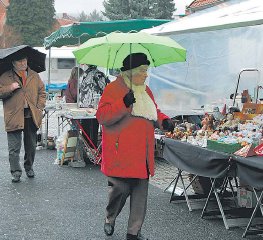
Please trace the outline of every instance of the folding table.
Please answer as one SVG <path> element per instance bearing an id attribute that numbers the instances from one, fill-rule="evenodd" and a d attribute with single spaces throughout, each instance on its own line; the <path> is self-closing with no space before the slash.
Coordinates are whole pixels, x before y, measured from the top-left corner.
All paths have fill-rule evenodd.
<path id="1" fill-rule="evenodd" d="M 80 116 L 75 116 L 65 113 L 64 113 L 59 116 L 58 117 L 58 126 L 63 128 L 66 124 L 71 124 L 78 130 L 79 134 L 79 140 L 81 140 L 84 144 L 84 149 L 89 157 L 90 161 L 94 163 L 95 164 L 99 164 L 101 160 L 101 154 L 100 152 L 101 144 L 100 142 L 98 147 L 96 147 L 96 144 L 92 142 L 91 138 L 89 136 L 85 131 L 82 126 L 80 122 L 80 120 L 87 119 L 93 119 L 97 118 L 93 115 L 87 115 L 83 116 L 79 115 Z M 78 141 L 78 147 L 76 148 L 80 147 L 80 141 Z M 86 137 L 87 141 L 84 139 L 83 135 Z"/>
<path id="2" fill-rule="evenodd" d="M 262 220 L 261 224 L 263 228 L 263 172 L 263 157 L 255 156 L 246 158 L 240 157 L 236 157 L 237 172 L 237 176 L 245 183 L 253 188 L 253 192 L 256 199 L 256 205 L 247 225 L 247 226 L 242 236 L 242 237 L 246 237 L 248 235 L 252 235 L 261 233 L 262 235 L 263 233 L 263 229 L 251 229 L 251 226 L 254 220 L 255 220 L 256 214 L 260 208 L 259 214 L 260 212 L 262 219 Z"/>
<path id="3" fill-rule="evenodd" d="M 260 207 L 262 217 L 263 215 L 262 199 L 263 197 L 263 158 L 258 156 L 245 158 L 211 150 L 172 139 L 164 138 L 164 150 L 163 157 L 178 168 L 179 172 L 177 176 L 174 180 L 176 184 L 180 178 L 183 182 L 181 175 L 182 170 L 196 175 L 210 177 L 212 185 L 204 206 L 201 217 L 205 215 L 207 206 L 209 202 L 212 193 L 214 193 L 216 200 L 218 206 L 226 229 L 229 229 L 230 223 L 226 217 L 224 208 L 223 208 L 219 193 L 224 187 L 220 190 L 215 184 L 216 179 L 224 177 L 224 184 L 229 184 L 231 190 L 231 194 L 234 199 L 235 196 L 233 187 L 229 178 L 234 178 L 237 187 L 237 183 L 236 176 L 243 182 L 252 187 L 257 200 L 256 206 L 248 222 L 244 225 L 247 226 L 243 236 L 244 237 L 249 234 L 255 234 L 262 233 L 262 231 L 254 231 L 250 230 L 252 221 L 255 220 L 256 213 Z M 188 196 L 186 190 L 188 186 L 184 188 L 184 196 L 190 211 Z M 237 226 L 236 224 L 231 226 Z"/>

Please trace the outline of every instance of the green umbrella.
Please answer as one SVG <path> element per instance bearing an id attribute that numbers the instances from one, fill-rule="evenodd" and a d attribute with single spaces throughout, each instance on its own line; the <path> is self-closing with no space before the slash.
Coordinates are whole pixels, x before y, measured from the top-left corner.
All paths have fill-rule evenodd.
<path id="1" fill-rule="evenodd" d="M 90 64 L 102 67 L 109 69 L 116 69 L 122 67 L 122 63 L 125 57 L 131 53 L 136 53 L 140 52 L 145 53 L 150 61 L 150 66 L 159 66 L 163 64 L 171 63 L 176 62 L 184 62 L 186 59 L 186 50 L 175 41 L 168 37 L 151 35 L 143 32 L 133 33 L 121 33 L 113 32 L 103 37 L 93 38 L 84 43 L 77 48 L 73 52 L 79 64 Z"/>

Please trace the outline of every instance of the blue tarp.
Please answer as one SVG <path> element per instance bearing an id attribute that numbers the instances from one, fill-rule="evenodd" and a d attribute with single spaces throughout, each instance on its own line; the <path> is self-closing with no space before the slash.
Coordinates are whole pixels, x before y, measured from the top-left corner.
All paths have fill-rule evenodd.
<path id="1" fill-rule="evenodd" d="M 52 91 L 61 90 L 65 90 L 67 86 L 67 83 L 51 83 L 50 82 L 49 87 L 47 83 L 45 87 L 46 91 L 50 90 L 48 91 L 52 90 L 50 91 L 54 90 Z"/>

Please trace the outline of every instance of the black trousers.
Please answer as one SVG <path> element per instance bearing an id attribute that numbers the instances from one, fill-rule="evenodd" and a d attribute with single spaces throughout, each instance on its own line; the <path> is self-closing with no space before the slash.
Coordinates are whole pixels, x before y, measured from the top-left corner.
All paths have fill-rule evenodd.
<path id="1" fill-rule="evenodd" d="M 130 213 L 128 223 L 127 233 L 135 235 L 140 231 L 144 221 L 146 213 L 147 206 L 147 202 L 148 190 L 149 179 L 124 178 L 108 177 L 108 186 L 109 190 L 108 192 L 109 196 L 109 200 L 108 204 L 106 208 L 106 217 L 111 225 L 115 226 L 115 221 L 125 204 L 128 197 L 130 196 Z"/>
<path id="2" fill-rule="evenodd" d="M 22 142 L 22 133 L 23 131 L 23 135 L 24 151 L 25 151 L 24 158 L 24 167 L 25 171 L 27 171 L 33 168 L 34 159 L 35 157 L 36 148 L 37 136 L 36 131 L 37 133 L 37 128 L 34 123 L 32 118 L 31 117 L 29 118 L 25 118 L 25 120 L 24 129 L 10 132 L 7 132 L 8 145 L 9 157 L 10 169 L 11 173 L 12 173 L 16 171 L 22 172 L 22 169 L 20 165 L 20 156 L 19 158 Z"/>
<path id="3" fill-rule="evenodd" d="M 84 130 L 87 134 L 95 146 L 96 148 L 98 144 L 98 134 L 99 124 L 96 118 L 94 119 L 84 119 L 80 122 Z M 92 144 L 90 144 L 90 143 L 86 137 L 84 133 L 83 135 L 84 139 L 85 139 L 91 148 L 93 148 Z"/>

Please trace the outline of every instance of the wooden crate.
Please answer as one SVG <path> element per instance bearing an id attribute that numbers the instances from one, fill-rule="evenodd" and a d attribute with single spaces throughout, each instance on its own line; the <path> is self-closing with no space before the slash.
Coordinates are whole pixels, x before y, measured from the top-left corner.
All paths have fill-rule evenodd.
<path id="1" fill-rule="evenodd" d="M 251 103 L 245 103 L 244 102 L 243 107 L 241 112 L 245 114 L 262 114 L 263 112 L 263 104 Z"/>
<path id="2" fill-rule="evenodd" d="M 256 112 L 257 104 L 255 103 L 245 103 L 244 102 L 243 107 L 241 112 L 244 114 L 256 114 Z"/>
<path id="3" fill-rule="evenodd" d="M 253 120 L 254 117 L 258 115 L 256 114 L 247 114 L 240 112 L 234 112 L 233 115 L 234 119 L 240 119 L 240 121 Z"/>

